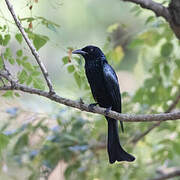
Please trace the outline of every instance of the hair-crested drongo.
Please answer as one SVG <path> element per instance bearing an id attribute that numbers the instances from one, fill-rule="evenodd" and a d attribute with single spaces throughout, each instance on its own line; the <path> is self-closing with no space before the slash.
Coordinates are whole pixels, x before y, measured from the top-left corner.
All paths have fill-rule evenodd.
<path id="1" fill-rule="evenodd" d="M 118 80 L 117 76 L 114 70 L 108 63 L 105 56 L 102 51 L 98 47 L 90 45 L 85 47 L 81 49 L 76 50 L 71 53 L 75 54 L 79 54 L 83 56 L 85 60 L 85 70 L 88 81 L 89 82 L 94 99 L 97 103 L 101 107 L 107 108 L 107 111 L 111 109 L 120 113 L 121 113 L 121 97 Z M 110 118 L 106 116 L 106 117 L 108 124 L 108 143 L 107 148 L 108 146 L 109 161 L 110 163 L 114 163 L 116 161 L 128 161 L 130 162 L 135 160 L 135 157 L 129 154 L 121 147 L 119 139 L 118 130 L 118 121 L 114 119 Z M 123 124 L 121 121 L 121 127 L 123 132 Z"/>

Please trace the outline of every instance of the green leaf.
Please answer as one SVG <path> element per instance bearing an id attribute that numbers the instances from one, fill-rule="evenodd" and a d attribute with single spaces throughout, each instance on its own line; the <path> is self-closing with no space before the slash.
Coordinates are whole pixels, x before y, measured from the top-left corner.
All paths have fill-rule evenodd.
<path id="1" fill-rule="evenodd" d="M 22 84 L 28 79 L 28 75 L 26 71 L 25 70 L 21 70 L 23 71 L 18 75 L 18 79 L 21 84 Z"/>
<path id="2" fill-rule="evenodd" d="M 161 48 L 161 54 L 163 57 L 167 57 L 171 55 L 169 54 L 171 54 L 173 50 L 173 46 L 172 43 L 166 42 L 168 43 L 163 44 Z"/>
<path id="3" fill-rule="evenodd" d="M 33 43 L 36 49 L 38 50 L 46 44 L 49 39 L 47 36 L 46 36 L 35 34 L 33 41 Z"/>
<path id="4" fill-rule="evenodd" d="M 15 145 L 13 149 L 14 153 L 17 154 L 21 153 L 25 147 L 26 146 L 28 145 L 29 141 L 28 133 L 23 134 L 22 136 L 20 136 Z"/>
<path id="5" fill-rule="evenodd" d="M 20 21 L 24 21 L 31 22 L 37 19 L 33 18 L 34 17 L 27 17 L 25 18 L 21 18 Z"/>
<path id="6" fill-rule="evenodd" d="M 14 93 L 16 97 L 20 97 L 20 94 L 16 92 Z"/>
<path id="7" fill-rule="evenodd" d="M 28 178 L 28 180 L 35 180 L 39 179 L 39 174 L 37 172 L 33 172 Z"/>
<path id="8" fill-rule="evenodd" d="M 139 38 L 144 41 L 144 43 L 148 45 L 149 46 L 155 46 L 161 38 L 161 37 L 158 31 L 154 30 L 148 30 L 150 31 L 146 31 L 139 35 Z"/>
<path id="9" fill-rule="evenodd" d="M 131 48 L 135 48 L 136 47 L 144 44 L 144 41 L 141 39 L 135 39 L 132 41 L 131 42 L 128 47 Z"/>
<path id="10" fill-rule="evenodd" d="M 64 65 L 68 63 L 69 62 L 69 58 L 70 57 L 66 56 L 62 58 L 62 60 L 64 64 Z"/>
<path id="11" fill-rule="evenodd" d="M 20 57 L 23 55 L 23 51 L 21 49 L 17 51 L 16 50 L 16 54 L 19 58 Z"/>
<path id="12" fill-rule="evenodd" d="M 119 24 L 117 23 L 110 25 L 107 30 L 108 33 L 111 33 L 117 30 L 119 26 Z"/>
<path id="13" fill-rule="evenodd" d="M 45 88 L 44 84 L 41 79 L 37 78 L 38 79 L 33 79 L 33 84 L 34 88 L 41 89 L 39 90 L 44 90 Z"/>
<path id="14" fill-rule="evenodd" d="M 28 56 L 23 56 L 23 59 L 21 60 L 26 61 L 28 58 Z"/>
<path id="15" fill-rule="evenodd" d="M 0 69 L 3 69 L 3 61 L 1 55 L 0 58 Z"/>
<path id="16" fill-rule="evenodd" d="M 79 139 L 76 137 L 72 135 L 68 134 L 64 134 L 64 138 L 69 141 L 76 142 L 76 143 L 79 142 Z"/>
<path id="17" fill-rule="evenodd" d="M 6 91 L 3 95 L 3 97 L 13 97 L 13 91 L 9 90 L 10 91 Z"/>
<path id="18" fill-rule="evenodd" d="M 21 44 L 23 40 L 22 34 L 18 33 L 15 35 L 16 40 L 20 43 L 18 44 Z"/>
<path id="19" fill-rule="evenodd" d="M 80 167 L 80 163 L 74 163 L 76 164 L 69 165 L 66 169 L 64 173 L 64 174 L 66 178 L 67 179 L 71 179 L 70 176 L 74 171 L 76 171 L 77 168 Z"/>
<path id="20" fill-rule="evenodd" d="M 155 20 L 155 17 L 153 16 L 149 16 L 145 22 L 145 26 L 146 25 L 151 22 Z"/>
<path id="21" fill-rule="evenodd" d="M 9 59 L 8 57 L 8 61 L 11 62 L 9 63 L 13 65 L 15 62 L 15 60 L 11 57 Z"/>
<path id="22" fill-rule="evenodd" d="M 42 73 L 38 71 L 37 71 L 33 71 L 31 75 L 34 76 L 38 76 Z"/>
<path id="23" fill-rule="evenodd" d="M 28 62 L 22 62 L 22 66 L 27 70 L 31 72 L 35 71 L 34 70 L 33 66 Z"/>
<path id="24" fill-rule="evenodd" d="M 2 152 L 2 150 L 6 148 L 9 142 L 9 137 L 1 133 L 0 134 L 0 156 Z"/>
<path id="25" fill-rule="evenodd" d="M 124 52 L 122 47 L 121 46 L 117 46 L 112 52 L 111 54 L 111 58 L 115 61 L 119 63 L 123 58 L 124 56 Z"/>
<path id="26" fill-rule="evenodd" d="M 170 74 L 170 67 L 168 65 L 164 65 L 163 71 L 164 69 L 164 73 L 168 78 Z"/>
<path id="27" fill-rule="evenodd" d="M 180 59 L 176 59 L 175 62 L 178 68 L 180 68 Z"/>
<path id="28" fill-rule="evenodd" d="M 0 45 L 3 45 L 3 38 L 1 34 L 0 35 Z"/>
<path id="29" fill-rule="evenodd" d="M 5 59 L 7 59 L 12 56 L 11 51 L 11 49 L 10 48 L 6 48 L 4 55 Z"/>
<path id="30" fill-rule="evenodd" d="M 16 61 L 18 65 L 22 65 L 20 64 L 22 63 L 20 59 L 17 58 Z"/>
<path id="31" fill-rule="evenodd" d="M 81 87 L 81 80 L 80 75 L 76 72 L 75 71 L 74 76 L 75 80 L 78 86 Z"/>
<path id="32" fill-rule="evenodd" d="M 10 34 L 6 34 L 4 37 L 3 44 L 3 46 L 7 46 L 7 45 L 9 42 L 11 38 Z"/>
<path id="33" fill-rule="evenodd" d="M 75 68 L 74 65 L 69 65 L 67 68 L 68 72 L 70 73 L 74 72 Z"/>
<path id="34" fill-rule="evenodd" d="M 30 85 L 32 81 L 33 80 L 31 76 L 29 76 L 26 82 L 27 85 Z"/>

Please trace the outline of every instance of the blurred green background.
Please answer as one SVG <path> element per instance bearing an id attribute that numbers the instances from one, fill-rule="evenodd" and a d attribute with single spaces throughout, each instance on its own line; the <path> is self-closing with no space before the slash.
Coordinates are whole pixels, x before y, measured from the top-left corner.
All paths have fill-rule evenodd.
<path id="1" fill-rule="evenodd" d="M 179 42 L 176 38 L 166 22 L 162 18 L 158 18 L 150 11 L 142 9 L 134 4 L 116 0 L 111 1 L 105 0 L 50 0 L 20 0 L 12 3 L 15 11 L 29 37 L 33 42 L 41 57 L 48 71 L 56 91 L 60 96 L 79 101 L 81 97 L 85 103 L 94 103 L 84 72 L 84 60 L 79 56 L 71 56 L 71 50 L 92 44 L 100 47 L 106 55 L 108 61 L 115 69 L 118 76 L 123 99 L 123 113 L 161 113 L 166 111 L 176 98 L 180 90 L 180 61 Z M 24 180 L 49 179 L 83 179 L 104 180 L 108 179 L 135 180 L 140 179 L 144 180 L 160 176 L 180 167 L 179 161 L 180 147 L 179 143 L 180 137 L 180 129 L 177 122 L 164 122 L 143 138 L 136 142 L 132 140 L 149 128 L 154 123 L 125 123 L 125 133 L 119 132 L 121 143 L 125 149 L 136 157 L 136 161 L 132 163 L 123 162 L 109 165 L 106 149 L 107 126 L 106 121 L 102 116 L 83 112 L 51 102 L 43 98 L 18 92 L 7 91 L 9 92 L 0 92 L 0 179 L 20 179 Z M 6 65 L 19 82 L 38 89 L 46 89 L 39 69 L 36 65 L 35 61 L 12 19 L 4 1 L 0 0 L 0 50 L 6 58 Z M 174 110 L 178 110 L 180 106 L 178 103 Z M 170 2 L 159 0 L 166 5 Z M 0 59 L 0 69 L 2 69 L 2 59 Z"/>

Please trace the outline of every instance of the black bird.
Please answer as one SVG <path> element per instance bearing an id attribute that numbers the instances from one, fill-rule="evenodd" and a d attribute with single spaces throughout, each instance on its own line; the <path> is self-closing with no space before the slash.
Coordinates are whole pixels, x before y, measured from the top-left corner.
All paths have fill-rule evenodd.
<path id="1" fill-rule="evenodd" d="M 107 108 L 107 112 L 111 109 L 120 113 L 121 113 L 121 97 L 120 92 L 117 75 L 116 74 L 114 70 L 108 63 L 105 56 L 101 50 L 97 47 L 90 45 L 78 50 L 73 51 L 72 53 L 75 54 L 79 54 L 83 56 L 85 60 L 85 70 L 88 81 L 89 82 L 94 99 L 97 103 L 92 104 L 90 107 L 92 108 L 93 105 L 97 104 L 101 107 Z M 134 159 L 136 158 L 124 151 L 120 144 L 118 132 L 118 121 L 114 119 L 110 118 L 106 116 L 106 117 L 108 124 L 108 147 L 109 161 L 110 163 L 114 163 L 116 161 L 128 161 L 130 162 L 136 160 Z M 123 132 L 123 124 L 121 121 L 121 127 Z"/>

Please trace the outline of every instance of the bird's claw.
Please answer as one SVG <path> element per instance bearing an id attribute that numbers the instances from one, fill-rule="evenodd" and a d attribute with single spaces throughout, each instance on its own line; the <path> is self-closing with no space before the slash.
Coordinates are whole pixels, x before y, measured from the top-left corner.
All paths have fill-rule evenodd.
<path id="1" fill-rule="evenodd" d="M 106 107 L 105 114 L 108 115 L 110 111 L 112 108 L 113 107 L 108 107 L 107 109 Z"/>
<path id="2" fill-rule="evenodd" d="M 80 97 L 79 102 L 80 104 L 84 104 L 82 97 L 81 99 Z"/>
<path id="3" fill-rule="evenodd" d="M 99 104 L 97 103 L 91 103 L 93 104 L 89 104 L 88 109 L 91 111 L 93 111 L 94 107 Z"/>

